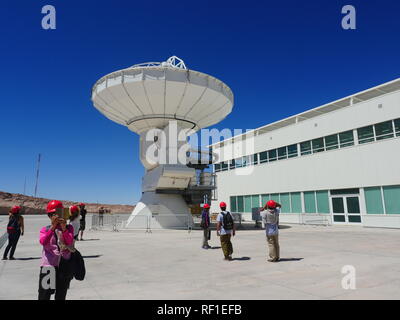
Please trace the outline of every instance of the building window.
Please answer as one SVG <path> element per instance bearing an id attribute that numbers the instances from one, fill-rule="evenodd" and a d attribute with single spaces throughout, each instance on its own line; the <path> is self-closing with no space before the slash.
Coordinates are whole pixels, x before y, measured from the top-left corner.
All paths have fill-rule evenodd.
<path id="1" fill-rule="evenodd" d="M 374 140 L 374 133 L 373 126 L 368 126 L 361 128 L 357 129 L 358 137 L 358 143 L 361 144 L 371 142 L 375 141 Z"/>
<path id="2" fill-rule="evenodd" d="M 235 159 L 231 159 L 233 160 L 230 160 L 229 167 L 230 171 L 232 169 L 235 169 Z"/>
<path id="3" fill-rule="evenodd" d="M 220 163 L 216 163 L 215 165 L 214 163 L 214 171 L 216 172 L 220 172 L 221 170 L 221 164 Z"/>
<path id="4" fill-rule="evenodd" d="M 235 159 L 235 164 L 236 168 L 239 168 L 243 166 L 242 159 L 243 158 L 237 158 L 239 159 Z"/>
<path id="5" fill-rule="evenodd" d="M 287 147 L 288 158 L 297 157 L 298 155 L 297 144 L 294 144 Z"/>
<path id="6" fill-rule="evenodd" d="M 317 208 L 317 212 L 320 213 L 330 213 L 329 204 L 329 198 L 328 191 L 316 191 Z"/>
<path id="7" fill-rule="evenodd" d="M 364 193 L 366 206 L 366 210 L 368 214 L 382 214 L 384 213 L 383 206 L 381 188 L 379 187 L 367 187 L 369 188 L 364 188 Z"/>
<path id="8" fill-rule="evenodd" d="M 323 152 L 324 150 L 324 142 L 323 138 L 312 139 L 312 147 L 313 153 Z"/>
<path id="9" fill-rule="evenodd" d="M 387 121 L 385 122 L 384 122 L 377 124 L 374 125 L 375 128 L 376 140 L 381 140 L 394 137 L 392 121 Z"/>
<path id="10" fill-rule="evenodd" d="M 385 206 L 386 214 L 400 214 L 400 200 L 399 202 L 400 196 L 400 185 L 395 185 L 397 186 L 384 186 L 383 189 L 384 200 Z"/>
<path id="11" fill-rule="evenodd" d="M 339 189 L 331 190 L 330 193 L 331 195 L 335 195 L 352 194 L 359 194 L 359 189 L 357 188 L 351 188 L 347 189 Z"/>
<path id="12" fill-rule="evenodd" d="M 394 119 L 394 124 L 396 135 L 398 138 L 400 135 L 400 118 L 395 120 Z"/>
<path id="13" fill-rule="evenodd" d="M 268 151 L 268 156 L 269 162 L 277 160 L 277 150 L 275 149 L 271 150 Z"/>
<path id="14" fill-rule="evenodd" d="M 300 145 L 301 155 L 306 155 L 311 154 L 311 141 L 305 141 L 307 142 L 302 142 Z"/>
<path id="15" fill-rule="evenodd" d="M 282 205 L 281 212 L 284 213 L 291 213 L 290 197 L 289 193 L 282 193 L 279 195 L 280 201 L 279 203 Z"/>
<path id="16" fill-rule="evenodd" d="M 287 159 L 287 147 L 285 146 L 286 147 L 282 147 L 278 149 L 278 160 Z"/>
<path id="17" fill-rule="evenodd" d="M 231 212 L 237 212 L 237 203 L 236 201 L 237 197 L 235 196 L 231 196 L 230 199 L 230 208 Z"/>
<path id="18" fill-rule="evenodd" d="M 253 154 L 251 157 L 252 163 L 253 165 L 257 165 L 258 163 L 258 154 Z"/>
<path id="19" fill-rule="evenodd" d="M 325 144 L 327 152 L 328 150 L 337 149 L 339 148 L 338 139 L 338 135 L 336 134 L 332 135 L 331 135 L 324 138 L 325 140 Z"/>
<path id="20" fill-rule="evenodd" d="M 237 199 L 237 211 L 241 213 L 245 212 L 244 211 L 244 201 L 243 196 L 238 196 Z"/>
<path id="21" fill-rule="evenodd" d="M 264 163 L 268 161 L 268 152 L 266 151 L 262 152 L 259 155 L 260 159 L 260 163 Z"/>
<path id="22" fill-rule="evenodd" d="M 249 196 L 244 196 L 244 212 L 249 213 L 251 213 L 252 212 L 251 207 L 251 196 L 247 195 Z"/>
<path id="23" fill-rule="evenodd" d="M 242 166 L 245 167 L 250 165 L 250 156 L 243 156 L 242 159 Z"/>
<path id="24" fill-rule="evenodd" d="M 304 198 L 305 212 L 308 213 L 316 213 L 316 207 L 315 192 L 313 191 L 309 192 L 304 192 Z"/>
<path id="25" fill-rule="evenodd" d="M 262 194 L 261 197 L 261 205 L 263 208 L 270 199 L 270 195 L 268 194 Z"/>
<path id="26" fill-rule="evenodd" d="M 295 193 L 290 193 L 291 201 L 291 212 L 294 213 L 302 213 L 301 195 L 300 191 Z"/>
<path id="27" fill-rule="evenodd" d="M 228 161 L 223 161 L 225 162 L 221 162 L 221 170 L 224 171 L 228 170 Z"/>
<path id="28" fill-rule="evenodd" d="M 339 134 L 340 147 L 342 148 L 344 147 L 353 146 L 354 144 L 354 139 L 353 132 L 352 130 L 344 132 L 340 133 Z"/>
<path id="29" fill-rule="evenodd" d="M 252 195 L 251 198 L 251 207 L 254 208 L 259 208 L 260 206 L 260 199 L 259 195 Z"/>

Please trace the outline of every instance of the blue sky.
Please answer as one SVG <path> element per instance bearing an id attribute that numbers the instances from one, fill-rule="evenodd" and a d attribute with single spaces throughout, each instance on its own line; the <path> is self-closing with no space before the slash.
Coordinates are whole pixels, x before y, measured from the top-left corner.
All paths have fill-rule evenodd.
<path id="1" fill-rule="evenodd" d="M 255 128 L 399 77 L 400 51 L 399 2 L 383 0 L 355 1 L 314 0 L 302 1 L 224 1 L 210 0 L 196 1 L 101 1 L 53 0 L 39 1 L 3 0 L 0 5 L 1 62 L 0 191 L 23 193 L 25 176 L 27 180 L 27 194 L 33 194 L 37 154 L 42 153 L 41 173 L 38 196 L 89 202 L 120 203 L 134 203 L 139 200 L 141 179 L 144 172 L 138 156 L 138 136 L 127 129 L 104 118 L 91 104 L 90 91 L 93 84 L 104 74 L 138 63 L 149 61 L 163 61 L 171 55 L 181 57 L 189 68 L 211 74 L 228 84 L 235 94 L 234 111 L 215 128 Z M 49 3 L 57 9 L 57 30 L 43 30 L 41 26 L 41 8 Z M 341 8 L 347 4 L 354 5 L 357 13 L 357 30 L 343 30 L 341 26 Z"/>

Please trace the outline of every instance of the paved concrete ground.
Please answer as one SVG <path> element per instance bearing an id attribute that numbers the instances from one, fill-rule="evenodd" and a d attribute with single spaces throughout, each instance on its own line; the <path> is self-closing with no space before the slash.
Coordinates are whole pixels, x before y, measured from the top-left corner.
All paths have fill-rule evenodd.
<path id="1" fill-rule="evenodd" d="M 235 261 L 229 262 L 223 261 L 221 249 L 201 250 L 201 231 L 159 230 L 147 235 L 144 231 L 129 231 L 123 232 L 95 231 L 86 232 L 86 241 L 77 243 L 77 247 L 86 258 L 87 276 L 83 282 L 73 280 L 67 298 L 72 299 L 276 299 L 400 299 L 400 281 L 399 230 L 381 229 L 367 229 L 359 227 L 321 227 L 290 225 L 280 231 L 282 263 L 266 263 L 266 242 L 263 230 L 240 230 L 233 241 Z M 38 242 L 38 231 L 40 227 L 48 224 L 48 218 L 43 216 L 26 216 L 26 234 L 19 242 L 15 256 L 19 261 L 0 261 L 0 299 L 36 299 L 41 248 Z M 341 284 L 343 275 L 340 271 L 344 265 L 353 265 L 356 269 L 356 290 L 344 290 Z M 213 231 L 210 245 L 219 247 L 218 239 Z M 0 217 L 0 227 L 4 230 L 4 217 Z"/>

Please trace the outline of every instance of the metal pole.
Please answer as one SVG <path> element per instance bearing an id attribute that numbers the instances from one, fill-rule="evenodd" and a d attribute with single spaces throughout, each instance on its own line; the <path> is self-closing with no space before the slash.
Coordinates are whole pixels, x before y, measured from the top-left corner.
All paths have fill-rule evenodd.
<path id="1" fill-rule="evenodd" d="M 35 188 L 34 197 L 38 196 L 37 195 L 38 183 L 40 168 L 41 155 L 39 152 L 38 159 L 37 170 L 36 179 Z"/>

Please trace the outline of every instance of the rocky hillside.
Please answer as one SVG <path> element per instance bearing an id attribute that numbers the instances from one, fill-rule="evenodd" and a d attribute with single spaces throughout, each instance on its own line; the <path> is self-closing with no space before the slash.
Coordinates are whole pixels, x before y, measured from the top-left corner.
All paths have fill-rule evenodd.
<path id="1" fill-rule="evenodd" d="M 22 207 L 22 214 L 44 214 L 47 203 L 52 199 L 38 198 L 32 197 L 19 194 L 14 194 L 0 191 L 0 214 L 8 214 L 9 209 L 14 205 L 18 205 Z M 86 210 L 89 212 L 98 212 L 99 207 L 103 206 L 111 210 L 112 213 L 131 213 L 135 206 L 127 205 L 118 205 L 104 204 L 90 203 L 86 203 Z M 65 206 L 69 206 L 78 204 L 77 202 L 67 201 L 61 200 Z"/>

